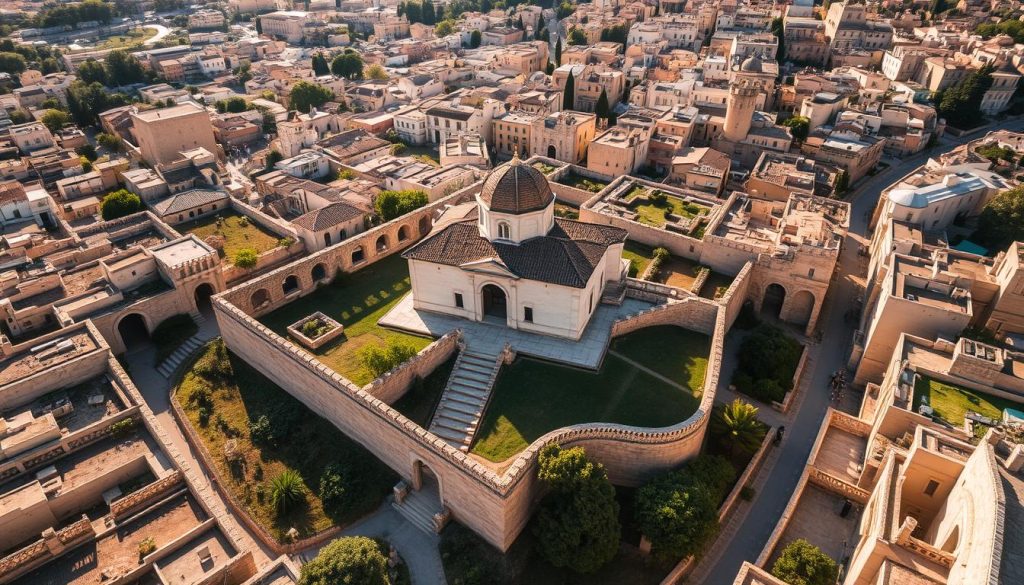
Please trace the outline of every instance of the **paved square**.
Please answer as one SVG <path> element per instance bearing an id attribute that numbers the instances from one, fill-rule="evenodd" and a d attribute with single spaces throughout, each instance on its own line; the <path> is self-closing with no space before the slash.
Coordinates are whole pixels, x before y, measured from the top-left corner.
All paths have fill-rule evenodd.
<path id="1" fill-rule="evenodd" d="M 510 329 L 500 324 L 488 322 L 476 322 L 452 316 L 413 309 L 413 294 L 409 293 L 377 322 L 381 326 L 437 338 L 455 329 L 462 329 L 467 346 L 479 352 L 493 355 L 499 353 L 507 341 L 519 355 L 521 354 L 590 369 L 598 369 L 609 343 L 612 324 L 617 320 L 650 308 L 651 304 L 635 299 L 626 299 L 621 306 L 601 305 L 597 308 L 580 340 L 575 341 Z"/>

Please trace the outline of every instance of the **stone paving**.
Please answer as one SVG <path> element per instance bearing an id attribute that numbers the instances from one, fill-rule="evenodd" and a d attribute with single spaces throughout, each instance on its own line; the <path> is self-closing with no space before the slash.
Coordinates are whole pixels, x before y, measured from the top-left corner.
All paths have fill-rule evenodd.
<path id="1" fill-rule="evenodd" d="M 476 322 L 457 317 L 422 311 L 414 310 L 412 293 L 409 293 L 384 316 L 377 322 L 381 326 L 437 338 L 455 329 L 462 329 L 466 344 L 485 354 L 499 354 L 507 341 L 517 353 L 590 369 L 598 369 L 602 361 L 610 339 L 612 324 L 617 320 L 640 312 L 651 307 L 649 303 L 633 299 L 626 299 L 621 306 L 599 305 L 581 339 L 577 341 L 515 330 L 489 322 Z"/>

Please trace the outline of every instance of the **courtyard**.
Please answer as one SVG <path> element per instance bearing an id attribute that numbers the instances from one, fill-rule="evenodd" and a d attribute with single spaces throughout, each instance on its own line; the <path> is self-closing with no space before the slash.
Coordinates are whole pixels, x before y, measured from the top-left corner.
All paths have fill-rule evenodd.
<path id="1" fill-rule="evenodd" d="M 283 540 L 289 528 L 295 527 L 303 539 L 337 524 L 346 524 L 376 509 L 396 481 L 396 476 L 366 450 L 243 361 L 227 351 L 220 340 L 215 340 L 204 349 L 186 371 L 173 396 L 209 457 L 220 482 L 253 519 L 277 539 Z M 286 471 L 298 472 L 303 484 L 301 503 L 280 514 L 272 503 L 272 482 Z M 340 470 L 345 487 L 343 501 L 325 508 L 319 489 L 325 469 L 333 465 Z"/>
<path id="2" fill-rule="evenodd" d="M 492 391 L 492 396 L 471 452 L 493 462 L 502 462 L 520 452 L 533 441 L 550 431 L 569 425 L 591 422 L 603 422 L 654 428 L 673 425 L 688 418 L 699 405 L 710 348 L 710 339 L 705 335 L 673 326 L 658 326 L 635 332 L 614 340 L 600 369 L 596 372 L 524 357 L 503 368 Z"/>
<path id="3" fill-rule="evenodd" d="M 351 381 L 361 386 L 371 382 L 375 376 L 361 363 L 360 350 L 368 345 L 383 347 L 393 344 L 405 344 L 419 351 L 431 343 L 430 337 L 413 335 L 378 326 L 377 321 L 399 302 L 411 286 L 406 260 L 396 253 L 354 273 L 339 275 L 331 284 L 322 286 L 313 293 L 261 317 L 260 321 L 279 335 L 287 337 L 287 327 L 314 312 L 320 311 L 341 323 L 345 330 L 343 335 L 314 352 L 320 361 Z"/>
<path id="4" fill-rule="evenodd" d="M 235 212 L 227 212 L 217 215 L 199 219 L 176 226 L 177 230 L 182 233 L 190 233 L 201 239 L 213 236 L 224 237 L 223 256 L 229 259 L 233 259 L 238 251 L 244 248 L 251 248 L 258 254 L 272 249 L 278 246 L 280 238 L 275 234 L 258 225 L 245 216 Z"/>
<path id="5" fill-rule="evenodd" d="M 655 227 L 663 227 L 667 224 L 666 214 L 671 214 L 686 218 L 692 218 L 709 213 L 710 209 L 704 206 L 684 200 L 665 192 L 656 190 L 651 191 L 644 187 L 637 185 L 625 197 L 626 202 L 630 202 L 639 197 L 643 196 L 649 198 L 648 202 L 636 204 L 633 208 L 637 214 L 637 222 Z"/>
<path id="6" fill-rule="evenodd" d="M 644 244 L 639 243 L 632 240 L 627 240 L 622 254 L 623 259 L 630 260 L 629 277 L 637 278 L 646 271 L 647 267 L 653 259 L 653 248 Z"/>
<path id="7" fill-rule="evenodd" d="M 927 404 L 934 410 L 934 416 L 940 418 L 949 424 L 958 428 L 963 428 L 964 418 L 968 412 L 974 412 L 997 421 L 1002 419 L 1002 411 L 1008 408 L 1020 409 L 1022 404 L 962 387 L 944 383 L 925 376 L 918 376 L 914 389 L 913 412 L 919 412 L 920 404 Z M 989 427 L 982 425 L 975 425 L 976 436 L 981 436 Z"/>

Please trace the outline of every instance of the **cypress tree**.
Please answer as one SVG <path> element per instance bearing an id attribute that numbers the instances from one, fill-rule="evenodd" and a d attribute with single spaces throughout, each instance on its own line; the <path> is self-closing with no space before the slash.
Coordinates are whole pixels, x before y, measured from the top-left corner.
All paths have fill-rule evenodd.
<path id="1" fill-rule="evenodd" d="M 570 71 L 566 81 L 565 87 L 563 91 L 563 110 L 570 110 L 574 109 L 574 74 Z"/>

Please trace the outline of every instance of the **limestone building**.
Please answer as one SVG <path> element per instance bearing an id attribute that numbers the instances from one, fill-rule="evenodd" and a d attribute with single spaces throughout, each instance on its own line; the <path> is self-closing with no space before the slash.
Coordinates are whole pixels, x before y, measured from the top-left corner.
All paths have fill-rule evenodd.
<path id="1" fill-rule="evenodd" d="M 215 139 L 209 113 L 204 109 L 192 103 L 187 103 L 176 106 L 132 113 L 133 131 L 144 160 L 153 165 L 169 163 L 178 159 L 181 152 L 202 148 L 211 153 L 219 152 Z"/>

